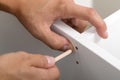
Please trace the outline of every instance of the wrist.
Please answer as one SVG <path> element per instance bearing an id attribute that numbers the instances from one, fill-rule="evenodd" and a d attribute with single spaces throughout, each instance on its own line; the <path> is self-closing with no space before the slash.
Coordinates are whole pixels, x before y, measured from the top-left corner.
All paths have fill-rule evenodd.
<path id="1" fill-rule="evenodd" d="M 11 13 L 15 13 L 18 9 L 20 4 L 19 1 L 23 1 L 21 0 L 0 0 L 0 10 Z"/>

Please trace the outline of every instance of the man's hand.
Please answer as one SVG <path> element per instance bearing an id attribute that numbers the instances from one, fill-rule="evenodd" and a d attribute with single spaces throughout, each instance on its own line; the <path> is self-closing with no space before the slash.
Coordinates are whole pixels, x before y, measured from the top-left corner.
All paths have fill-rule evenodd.
<path id="1" fill-rule="evenodd" d="M 50 57 L 37 54 L 29 54 L 25 52 L 18 52 L 14 53 L 10 53 L 5 55 L 0 56 L 0 80 L 58 80 L 59 76 L 59 72 L 56 66 L 55 67 L 55 63 L 54 58 Z"/>
<path id="2" fill-rule="evenodd" d="M 55 20 L 60 19 L 61 19 L 67 23 L 68 23 L 73 26 L 72 27 L 81 32 L 85 27 L 87 24 L 87 22 L 89 22 L 93 25 L 94 25 L 98 34 L 103 38 L 107 38 L 106 26 L 104 22 L 95 10 L 92 8 L 85 7 L 75 4 L 73 0 L 1 0 L 1 3 L 2 5 L 0 9 L 11 13 L 15 15 L 25 27 L 33 36 L 42 41 L 52 48 L 55 49 L 61 50 L 65 50 L 71 48 L 72 48 L 72 46 L 69 41 L 62 36 L 59 35 L 53 32 L 50 28 L 52 24 L 53 24 Z"/>

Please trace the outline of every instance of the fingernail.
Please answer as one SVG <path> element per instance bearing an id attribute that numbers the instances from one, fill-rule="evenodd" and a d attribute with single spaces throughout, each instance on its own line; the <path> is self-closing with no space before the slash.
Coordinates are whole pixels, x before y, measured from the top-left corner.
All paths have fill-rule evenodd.
<path id="1" fill-rule="evenodd" d="M 63 51 L 65 51 L 69 49 L 69 45 L 67 44 L 65 44 L 63 48 Z"/>
<path id="2" fill-rule="evenodd" d="M 108 37 L 108 32 L 106 32 L 103 34 L 105 39 L 106 38 Z"/>
<path id="3" fill-rule="evenodd" d="M 44 56 L 46 57 L 48 62 L 48 66 L 51 67 L 55 65 L 55 59 L 54 58 L 49 56 Z"/>

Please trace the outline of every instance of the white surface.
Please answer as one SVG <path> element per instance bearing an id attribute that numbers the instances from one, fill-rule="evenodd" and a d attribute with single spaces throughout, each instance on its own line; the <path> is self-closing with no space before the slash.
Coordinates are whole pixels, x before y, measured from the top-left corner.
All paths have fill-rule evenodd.
<path id="1" fill-rule="evenodd" d="M 119 45 L 120 37 L 119 38 L 120 30 L 120 22 L 119 24 L 120 18 L 119 19 L 120 14 L 120 10 L 118 11 L 106 19 L 105 20 L 107 24 L 108 28 L 109 38 L 106 40 L 102 40 L 101 37 L 100 39 L 96 33 L 94 27 L 92 30 L 92 28 L 85 32 L 81 34 L 80 34 L 65 24 L 59 21 L 58 21 L 54 24 L 53 29 L 57 32 L 66 37 L 70 40 L 75 47 L 77 46 L 78 48 L 78 50 L 76 50 L 74 55 L 78 62 L 79 61 L 80 61 L 79 68 L 75 68 L 77 67 L 75 65 L 74 68 L 82 71 L 81 75 L 77 74 L 81 77 L 78 78 L 81 80 L 120 80 L 120 54 L 119 56 L 120 50 L 120 43 Z"/>
<path id="2" fill-rule="evenodd" d="M 107 26 L 108 30 L 107 31 L 109 35 L 108 39 L 102 39 L 95 34 L 94 35 L 95 31 L 94 29 L 89 30 L 82 34 L 82 36 L 86 39 L 91 41 L 99 46 L 113 55 L 113 56 L 118 58 L 119 60 L 120 58 L 120 36 L 119 38 L 120 30 L 120 16 L 119 18 L 120 14 L 120 10 L 117 11 L 117 12 L 105 19 L 105 21 L 108 27 Z M 90 37 L 85 37 L 88 36 Z"/>
<path id="3" fill-rule="evenodd" d="M 73 0 L 77 3 L 76 4 L 84 5 L 82 6 L 92 7 L 93 5 L 93 0 Z"/>

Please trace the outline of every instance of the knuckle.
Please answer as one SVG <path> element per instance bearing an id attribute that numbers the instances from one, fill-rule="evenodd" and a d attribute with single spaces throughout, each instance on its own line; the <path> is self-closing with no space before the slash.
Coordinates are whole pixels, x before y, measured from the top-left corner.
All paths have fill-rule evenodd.
<path id="1" fill-rule="evenodd" d="M 55 42 L 51 44 L 51 48 L 57 50 L 63 47 L 63 42 L 62 41 L 58 41 L 56 38 L 54 41 Z"/>
<path id="2" fill-rule="evenodd" d="M 56 9 L 57 7 L 60 13 L 62 11 L 63 13 L 65 9 L 66 11 L 67 5 L 67 4 L 66 0 L 57 0 L 57 5 Z"/>
<path id="3" fill-rule="evenodd" d="M 88 8 L 87 11 L 89 16 L 91 17 L 95 15 L 96 15 L 96 10 L 93 8 Z"/>

